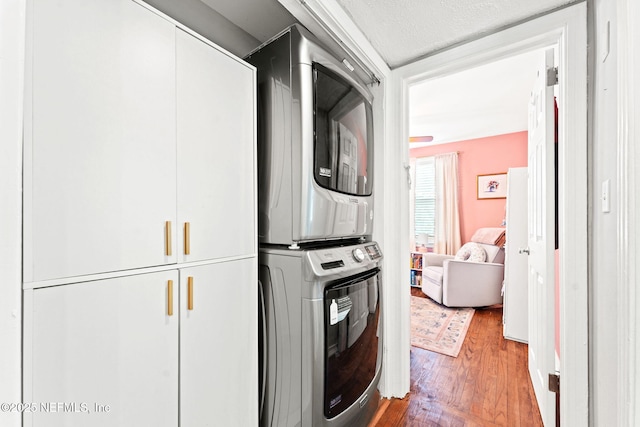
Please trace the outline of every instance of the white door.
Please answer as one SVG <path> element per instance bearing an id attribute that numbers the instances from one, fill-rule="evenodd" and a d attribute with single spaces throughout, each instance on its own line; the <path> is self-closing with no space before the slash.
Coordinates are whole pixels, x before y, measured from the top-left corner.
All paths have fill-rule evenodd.
<path id="1" fill-rule="evenodd" d="M 24 323 L 31 325 L 32 341 L 27 343 L 32 362 L 24 367 L 30 371 L 31 380 L 25 384 L 25 391 L 31 396 L 28 402 L 50 405 L 25 414 L 25 426 L 70 427 L 125 427 L 158 426 L 175 427 L 178 422 L 178 277 L 176 270 L 33 290 L 32 308 L 24 313 L 32 318 Z M 169 315 L 169 290 L 172 291 L 173 315 Z"/>
<path id="2" fill-rule="evenodd" d="M 255 219 L 256 200 L 255 185 L 255 77 L 253 69 L 184 31 L 177 30 L 177 74 L 178 204 L 178 218 L 180 230 L 178 243 L 181 260 L 186 262 L 255 253 L 257 233 Z M 189 223 L 189 255 L 185 250 L 185 223 Z"/>
<path id="3" fill-rule="evenodd" d="M 257 272 L 256 257 L 184 269 L 180 273 L 180 425 L 192 427 L 205 426 L 226 426 L 253 427 L 258 425 L 258 309 Z"/>
<path id="4" fill-rule="evenodd" d="M 165 223 L 176 220 L 175 105 L 175 29 L 171 23 L 130 0 L 97 1 L 75 0 L 54 1 L 34 0 L 31 22 L 31 55 L 27 55 L 27 88 L 33 93 L 26 97 L 28 111 L 25 115 L 24 214 L 24 281 L 28 282 L 175 263 L 175 249 L 172 256 L 165 255 Z"/>
<path id="5" fill-rule="evenodd" d="M 554 93 L 553 86 L 547 86 L 547 70 L 552 69 L 554 56 L 553 49 L 545 51 L 545 61 L 539 69 L 537 79 L 532 92 L 529 108 L 529 137 L 528 142 L 529 196 L 528 236 L 529 258 L 528 268 L 529 326 L 529 369 L 533 385 L 544 424 L 548 427 L 555 425 L 555 394 L 548 390 L 548 375 L 555 372 L 554 349 L 554 264 L 555 213 L 554 150 Z"/>
<path id="6" fill-rule="evenodd" d="M 526 343 L 528 342 L 528 258 L 525 254 L 519 253 L 518 249 L 528 246 L 528 232 L 527 227 L 528 207 L 527 203 L 528 195 L 527 188 L 528 170 L 525 166 L 520 168 L 509 168 L 508 173 L 507 206 L 506 210 L 507 226 L 506 236 L 507 240 L 505 256 L 505 285 L 503 309 L 504 313 L 504 337 Z"/>

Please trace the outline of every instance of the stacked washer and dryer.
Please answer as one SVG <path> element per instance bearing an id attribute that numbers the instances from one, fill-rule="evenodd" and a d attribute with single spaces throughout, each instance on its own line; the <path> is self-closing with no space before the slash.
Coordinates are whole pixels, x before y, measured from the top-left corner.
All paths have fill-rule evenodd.
<path id="1" fill-rule="evenodd" d="M 380 397 L 377 388 L 382 367 L 381 288 L 381 252 L 377 243 L 371 241 L 373 218 L 372 174 L 373 158 L 372 95 L 342 61 L 337 59 L 301 26 L 294 24 L 245 58 L 258 68 L 258 145 L 261 330 L 261 427 L 306 426 L 366 426 L 376 411 Z"/>

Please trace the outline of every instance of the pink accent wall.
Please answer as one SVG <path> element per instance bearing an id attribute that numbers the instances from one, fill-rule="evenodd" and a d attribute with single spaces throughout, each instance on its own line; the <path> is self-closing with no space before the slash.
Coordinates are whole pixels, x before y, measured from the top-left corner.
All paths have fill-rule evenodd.
<path id="1" fill-rule="evenodd" d="M 527 166 L 527 131 L 513 133 L 463 141 L 432 146 L 410 149 L 410 157 L 415 158 L 432 156 L 438 154 L 453 152 L 458 152 L 459 169 L 460 210 L 462 243 L 468 242 L 475 231 L 482 227 L 496 227 L 500 226 L 505 216 L 505 207 L 506 199 L 477 199 L 476 181 L 477 175 L 482 175 L 507 172 L 509 167 L 522 167 Z"/>
<path id="2" fill-rule="evenodd" d="M 560 264 L 560 250 L 556 248 L 555 253 L 555 349 L 558 360 L 560 357 L 560 270 L 559 272 Z"/>

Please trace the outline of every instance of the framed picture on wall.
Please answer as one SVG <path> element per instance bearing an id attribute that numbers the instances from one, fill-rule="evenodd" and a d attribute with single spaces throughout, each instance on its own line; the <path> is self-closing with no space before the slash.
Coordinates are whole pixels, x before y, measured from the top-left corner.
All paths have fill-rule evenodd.
<path id="1" fill-rule="evenodd" d="M 489 199 L 506 198 L 507 190 L 507 173 L 499 173 L 495 174 L 477 175 L 477 199 Z"/>

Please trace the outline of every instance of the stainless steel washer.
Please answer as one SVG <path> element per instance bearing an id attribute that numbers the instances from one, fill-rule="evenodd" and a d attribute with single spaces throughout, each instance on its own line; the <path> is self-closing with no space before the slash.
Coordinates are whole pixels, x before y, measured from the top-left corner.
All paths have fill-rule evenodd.
<path id="1" fill-rule="evenodd" d="M 381 251 L 375 241 L 336 247 L 297 250 L 266 248 L 260 249 L 260 270 L 262 310 L 262 369 L 261 426 L 277 427 L 290 426 L 366 426 L 376 411 L 380 398 L 377 389 L 382 363 L 381 304 Z"/>

